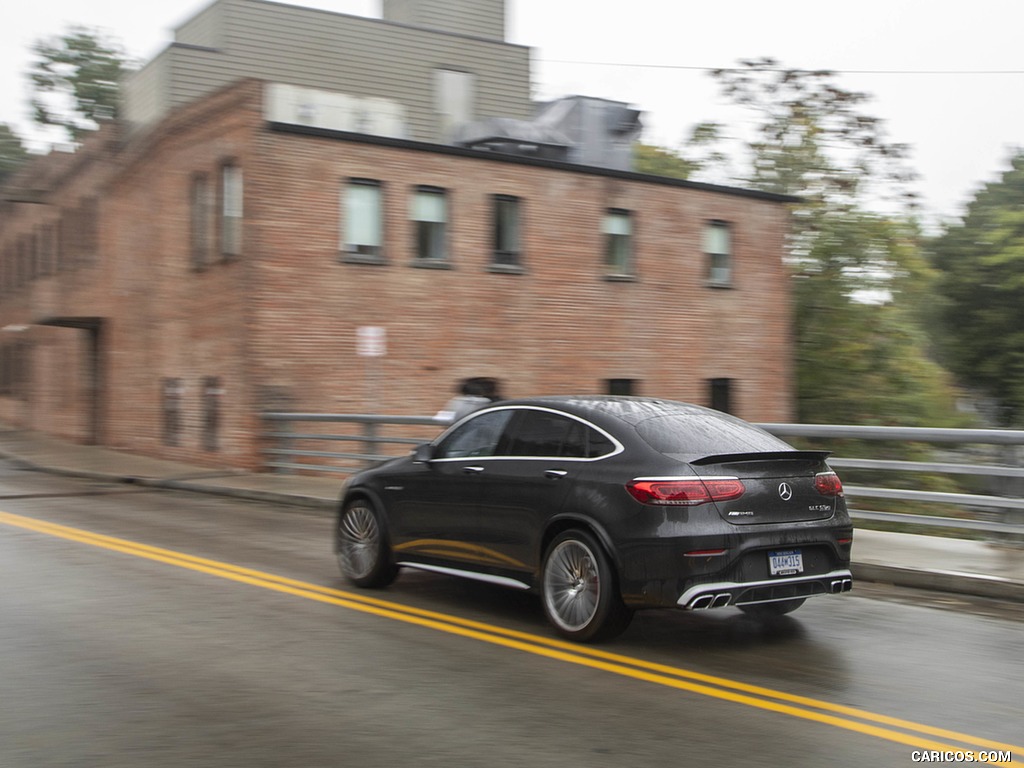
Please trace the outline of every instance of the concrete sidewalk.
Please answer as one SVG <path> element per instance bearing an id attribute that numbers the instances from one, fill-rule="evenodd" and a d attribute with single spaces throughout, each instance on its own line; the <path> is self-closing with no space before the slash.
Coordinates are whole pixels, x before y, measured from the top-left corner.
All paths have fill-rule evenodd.
<path id="1" fill-rule="evenodd" d="M 250 499 L 277 504 L 318 509 L 329 515 L 335 510 L 343 476 L 320 477 L 206 469 L 187 464 L 139 456 L 101 447 L 72 444 L 37 432 L 0 427 L 0 455 L 28 468 L 78 477 Z M 855 534 L 852 569 L 855 579 L 1024 602 L 1024 548 L 978 541 L 858 529 Z"/>

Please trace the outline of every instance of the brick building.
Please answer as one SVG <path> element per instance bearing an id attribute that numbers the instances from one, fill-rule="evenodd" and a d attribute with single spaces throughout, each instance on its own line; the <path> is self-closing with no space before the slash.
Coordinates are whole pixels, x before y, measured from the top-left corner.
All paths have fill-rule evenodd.
<path id="1" fill-rule="evenodd" d="M 150 125 L 108 123 L 73 154 L 54 153 L 35 161 L 5 188 L 0 211 L 0 420 L 73 439 L 215 466 L 259 467 L 261 411 L 434 413 L 448 397 L 455 380 L 474 375 L 499 378 L 507 395 L 612 391 L 669 397 L 722 407 L 751 420 L 784 421 L 792 417 L 792 354 L 787 274 L 782 257 L 788 214 L 785 198 L 743 190 L 313 125 L 280 116 L 281 84 L 244 77 L 173 108 Z M 358 328 L 386 329 L 387 355 L 366 358 L 356 353 Z"/>

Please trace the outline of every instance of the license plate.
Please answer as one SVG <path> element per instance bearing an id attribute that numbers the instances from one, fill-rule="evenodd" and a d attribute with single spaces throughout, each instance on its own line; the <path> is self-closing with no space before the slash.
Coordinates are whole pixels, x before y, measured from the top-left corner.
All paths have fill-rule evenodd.
<path id="1" fill-rule="evenodd" d="M 802 554 L 800 550 L 788 550 L 782 551 L 769 552 L 769 558 L 770 574 L 773 576 L 779 575 L 780 576 L 797 574 L 803 572 L 803 565 Z"/>

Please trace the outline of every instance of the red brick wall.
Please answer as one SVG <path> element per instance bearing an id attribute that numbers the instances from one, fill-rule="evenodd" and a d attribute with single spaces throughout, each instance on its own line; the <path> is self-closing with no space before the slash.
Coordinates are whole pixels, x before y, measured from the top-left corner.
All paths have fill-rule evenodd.
<path id="1" fill-rule="evenodd" d="M 355 141 L 272 131 L 261 122 L 261 84 L 250 80 L 175 113 L 150 136 L 134 138 L 100 171 L 86 169 L 58 187 L 57 195 L 69 201 L 100 182 L 100 245 L 97 263 L 34 281 L 25 295 L 0 300 L 0 317 L 5 324 L 56 315 L 106 317 L 104 442 L 130 450 L 211 465 L 258 466 L 258 410 L 271 405 L 299 411 L 432 414 L 445 402 L 458 378 L 489 375 L 502 380 L 506 396 L 603 391 L 605 378 L 638 379 L 640 393 L 708 404 L 708 378 L 734 379 L 733 410 L 751 421 L 786 421 L 792 417 L 792 356 L 787 275 L 782 259 L 788 212 L 780 203 L 700 189 Z M 215 191 L 220 165 L 230 158 L 244 175 L 244 237 L 241 257 L 196 272 L 190 262 L 189 199 L 192 176 L 206 172 Z M 80 439 L 85 433 L 81 377 L 67 374 L 68 362 L 81 354 L 81 331 L 59 329 L 44 353 L 35 356 L 34 427 Z M 379 179 L 385 193 L 385 265 L 341 263 L 340 191 L 349 177 Z M 408 219 L 410 194 L 417 184 L 448 189 L 450 270 L 411 267 L 413 234 Z M 516 195 L 523 203 L 523 274 L 491 273 L 491 196 L 495 194 Z M 632 210 L 637 278 L 630 283 L 605 280 L 601 226 L 606 208 Z M 733 237 L 733 288 L 707 288 L 701 227 L 712 218 L 731 222 Z M 168 447 L 161 439 L 160 381 L 170 376 L 185 383 L 182 444 Z M 201 381 L 215 375 L 223 382 L 220 450 L 212 454 L 201 447 Z M 388 335 L 388 356 L 372 359 L 356 356 L 356 328 L 365 325 L 384 326 Z M 19 213 L 5 212 L 0 244 L 25 223 Z M 0 397 L 0 419 L 16 420 L 21 402 Z"/>
<path id="2" fill-rule="evenodd" d="M 258 232 L 251 261 L 258 271 L 259 379 L 288 389 L 305 407 L 327 404 L 335 411 L 364 411 L 367 405 L 363 380 L 366 361 L 355 356 L 355 328 L 361 324 L 387 327 L 390 355 L 377 362 L 380 384 L 376 395 L 384 412 L 425 413 L 435 411 L 458 378 L 483 374 L 503 380 L 507 396 L 602 390 L 607 378 L 638 378 L 641 393 L 707 402 L 707 378 L 734 378 L 737 413 L 753 420 L 785 420 L 791 416 L 790 314 L 786 273 L 782 260 L 787 211 L 777 203 L 643 182 L 320 138 L 265 132 L 260 136 L 258 175 L 249 177 L 250 227 Z M 385 266 L 338 263 L 339 195 L 348 177 L 380 179 L 386 186 Z M 410 267 L 413 234 L 408 219 L 409 197 L 418 183 L 449 189 L 451 271 Z M 524 206 L 523 274 L 491 274 L 491 195 L 518 195 Z M 604 276 L 601 222 L 610 206 L 634 211 L 636 282 L 609 282 Z M 701 229 L 709 219 L 724 219 L 733 225 L 735 264 L 733 289 L 707 288 Z"/>

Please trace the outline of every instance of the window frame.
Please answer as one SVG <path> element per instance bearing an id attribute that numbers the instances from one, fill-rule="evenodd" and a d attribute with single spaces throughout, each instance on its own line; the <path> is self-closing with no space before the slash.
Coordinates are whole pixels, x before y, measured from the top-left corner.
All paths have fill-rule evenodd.
<path id="1" fill-rule="evenodd" d="M 610 378 L 605 380 L 606 389 L 606 393 L 611 396 L 636 396 L 638 393 L 638 389 L 639 380 L 632 378 Z"/>
<path id="2" fill-rule="evenodd" d="M 209 452 L 218 452 L 220 448 L 220 439 L 222 416 L 222 399 L 225 392 L 221 378 L 217 376 L 206 376 L 203 380 L 201 393 L 202 401 L 202 426 L 201 441 L 203 450 Z"/>
<path id="3" fill-rule="evenodd" d="M 223 161 L 220 167 L 219 179 L 218 212 L 219 232 L 218 243 L 222 261 L 229 261 L 241 256 L 243 247 L 244 197 L 244 177 L 242 168 L 233 160 Z"/>
<path id="4" fill-rule="evenodd" d="M 713 378 L 707 380 L 708 386 L 709 407 L 714 410 L 727 414 L 734 415 L 735 393 L 734 379 L 725 377 Z"/>
<path id="5" fill-rule="evenodd" d="M 505 194 L 493 194 L 492 199 L 492 252 L 491 267 L 498 271 L 518 272 L 523 270 L 522 257 L 523 228 L 522 201 L 521 197 Z M 503 215 L 503 211 L 511 211 L 511 227 L 507 226 L 508 222 Z M 507 234 L 510 229 L 514 230 L 511 235 Z"/>
<path id="6" fill-rule="evenodd" d="M 339 246 L 343 261 L 350 263 L 365 263 L 378 264 L 385 263 L 385 190 L 383 181 L 375 179 L 356 177 L 349 177 L 346 182 L 340 202 L 342 223 Z M 376 220 L 369 225 L 374 230 L 370 239 L 377 239 L 376 244 L 369 242 L 362 243 L 355 240 L 365 239 L 355 234 L 356 222 L 356 191 L 375 190 L 374 204 L 377 209 L 372 212 Z M 359 227 L 366 226 L 361 221 Z"/>
<path id="7" fill-rule="evenodd" d="M 449 140 L 458 126 L 474 119 L 477 84 L 477 76 L 472 72 L 442 67 L 434 69 L 434 108 L 438 122 L 438 138 L 444 141 Z"/>
<path id="8" fill-rule="evenodd" d="M 606 277 L 610 279 L 633 280 L 636 276 L 635 237 L 635 215 L 633 211 L 621 208 L 607 208 L 604 214 L 601 228 L 603 240 L 604 266 Z M 616 231 L 622 222 L 626 222 L 626 232 Z"/>
<path id="9" fill-rule="evenodd" d="M 40 261 L 42 274 L 49 276 L 56 274 L 58 270 L 56 259 L 56 229 L 53 223 L 46 223 L 41 226 L 39 234 Z"/>
<path id="10" fill-rule="evenodd" d="M 410 219 L 412 223 L 413 253 L 412 262 L 414 266 L 440 268 L 450 268 L 449 245 L 450 208 L 449 193 L 447 189 L 428 185 L 419 185 L 414 188 L 410 203 Z M 420 218 L 421 203 L 429 199 L 441 202 L 442 220 Z"/>
<path id="11" fill-rule="evenodd" d="M 734 264 L 734 235 L 733 226 L 730 222 L 719 219 L 713 219 L 705 222 L 704 228 L 702 232 L 702 248 L 704 252 L 706 267 L 706 282 L 709 287 L 720 288 L 733 288 Z M 725 241 L 725 250 L 716 250 L 715 242 L 718 238 L 716 232 L 724 233 Z"/>
<path id="12" fill-rule="evenodd" d="M 189 190 L 189 225 L 190 267 L 196 271 L 203 271 L 209 266 L 210 246 L 210 220 L 211 202 L 209 178 L 208 174 L 200 172 L 192 175 Z"/>
<path id="13" fill-rule="evenodd" d="M 161 381 L 160 399 L 162 445 L 180 448 L 184 431 L 184 405 L 185 385 L 183 380 L 179 377 L 163 377 Z"/>

